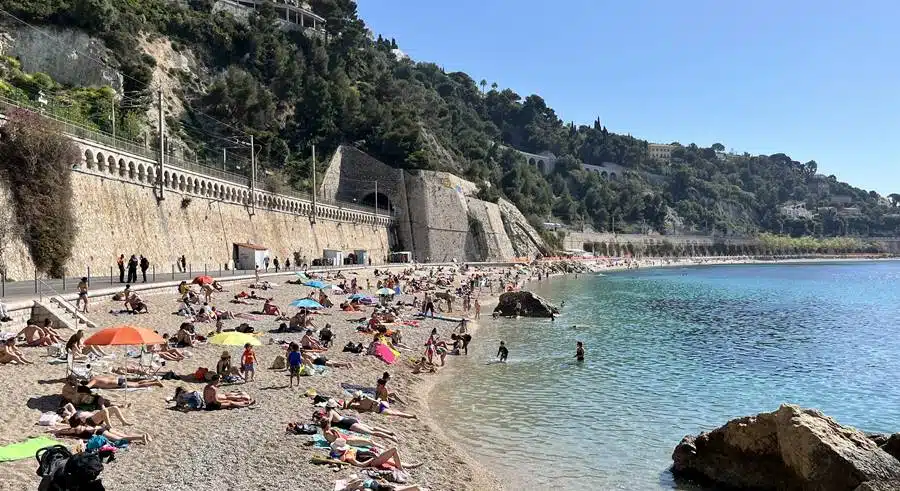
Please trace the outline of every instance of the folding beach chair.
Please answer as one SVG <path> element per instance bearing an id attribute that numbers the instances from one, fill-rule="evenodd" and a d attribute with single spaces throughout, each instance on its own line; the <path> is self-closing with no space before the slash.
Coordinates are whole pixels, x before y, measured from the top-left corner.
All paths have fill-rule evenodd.
<path id="1" fill-rule="evenodd" d="M 76 362 L 73 354 L 69 352 L 66 358 L 66 378 L 72 377 L 78 380 L 85 381 L 89 381 L 92 376 L 92 366 L 88 363 L 84 363 Z"/>
<path id="2" fill-rule="evenodd" d="M 155 363 L 156 355 L 142 348 L 139 359 L 139 367 L 144 374 L 142 377 L 155 378 L 159 370 L 165 366 L 165 361 L 160 361 L 160 363 Z"/>

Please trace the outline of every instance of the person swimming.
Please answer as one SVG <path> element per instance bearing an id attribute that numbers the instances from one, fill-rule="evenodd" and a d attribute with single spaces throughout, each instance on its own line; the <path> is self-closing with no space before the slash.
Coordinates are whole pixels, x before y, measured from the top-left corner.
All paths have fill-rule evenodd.
<path id="1" fill-rule="evenodd" d="M 577 341 L 576 346 L 576 353 L 575 357 L 577 362 L 584 362 L 585 353 L 584 349 L 583 344 L 581 341 Z"/>
<path id="2" fill-rule="evenodd" d="M 505 345 L 504 341 L 501 341 L 500 344 L 497 355 L 499 357 L 499 361 L 504 363 L 507 359 L 508 355 L 508 350 L 506 346 Z"/>

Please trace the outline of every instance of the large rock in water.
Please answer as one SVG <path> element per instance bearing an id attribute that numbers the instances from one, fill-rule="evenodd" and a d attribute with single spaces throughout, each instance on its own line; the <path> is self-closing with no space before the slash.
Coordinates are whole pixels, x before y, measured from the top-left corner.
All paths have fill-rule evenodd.
<path id="1" fill-rule="evenodd" d="M 869 486 L 858 489 L 879 490 L 900 479 L 900 461 L 883 450 L 865 434 L 855 429 L 843 426 L 816 410 L 800 408 L 794 405 L 782 405 L 777 411 L 733 420 L 722 427 L 696 436 L 686 436 L 673 452 L 673 474 L 713 483 L 735 489 L 779 490 L 853 491 L 865 483 Z"/>
<path id="2" fill-rule="evenodd" d="M 531 317 L 543 317 L 548 318 L 559 313 L 558 309 L 541 297 L 528 291 L 518 291 L 514 292 L 508 292 L 501 294 L 498 304 L 493 311 L 503 316 L 514 316 L 519 315 Z M 521 304 L 521 311 L 517 311 L 517 305 Z"/>

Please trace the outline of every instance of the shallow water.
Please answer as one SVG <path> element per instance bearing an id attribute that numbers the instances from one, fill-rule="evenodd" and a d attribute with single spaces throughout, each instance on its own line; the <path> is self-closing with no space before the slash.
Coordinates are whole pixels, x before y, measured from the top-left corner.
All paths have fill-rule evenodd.
<path id="1" fill-rule="evenodd" d="M 683 436 L 714 428 L 735 417 L 773 410 L 783 401 L 818 408 L 842 423 L 877 432 L 900 431 L 900 388 L 894 378 L 900 370 L 900 336 L 896 330 L 900 316 L 900 262 L 717 266 L 651 270 L 551 279 L 530 288 L 555 303 L 567 302 L 556 322 L 536 319 L 484 321 L 467 357 L 454 361 L 452 372 L 432 394 L 432 409 L 445 430 L 515 489 L 539 488 L 624 490 L 689 489 L 688 485 L 675 483 L 669 471 L 671 452 Z M 488 364 L 502 338 L 508 345 L 511 355 L 507 364 Z M 575 341 L 584 340 L 588 361 L 581 366 L 574 361 Z"/>

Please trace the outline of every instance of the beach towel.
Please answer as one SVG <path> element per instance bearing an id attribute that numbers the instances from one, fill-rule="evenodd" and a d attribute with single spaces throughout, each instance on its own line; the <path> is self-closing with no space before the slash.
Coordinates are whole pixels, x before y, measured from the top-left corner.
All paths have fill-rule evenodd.
<path id="1" fill-rule="evenodd" d="M 356 384 L 345 383 L 341 383 L 341 387 L 351 395 L 355 392 L 358 391 L 362 392 L 366 394 L 375 395 L 375 388 L 371 387 L 364 386 Z"/>
<path id="2" fill-rule="evenodd" d="M 51 438 L 40 436 L 42 437 L 32 438 L 25 441 L 0 447 L 0 462 L 14 461 L 33 458 L 38 450 L 48 447 L 60 444 L 60 442 Z"/>
<path id="3" fill-rule="evenodd" d="M 313 443 L 313 447 L 317 449 L 321 449 L 331 451 L 331 444 L 327 440 L 322 434 L 317 434 L 310 437 Z M 371 448 L 367 446 L 351 446 L 351 448 L 355 448 L 359 450 L 368 450 Z"/>
<path id="4" fill-rule="evenodd" d="M 379 343 L 375 346 L 374 355 L 380 359 L 388 364 L 393 364 L 396 360 L 399 354 L 395 352 L 390 348 L 384 344 Z"/>

